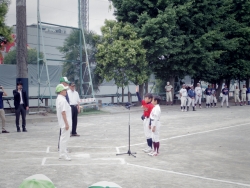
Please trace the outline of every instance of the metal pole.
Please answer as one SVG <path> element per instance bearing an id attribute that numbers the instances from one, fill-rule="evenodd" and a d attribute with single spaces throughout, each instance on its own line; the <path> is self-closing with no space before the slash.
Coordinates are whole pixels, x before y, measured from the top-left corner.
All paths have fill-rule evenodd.
<path id="1" fill-rule="evenodd" d="M 82 61 L 82 40 L 81 25 L 81 5 L 80 0 L 78 0 L 78 18 L 79 34 L 79 49 L 80 53 L 79 51 L 80 61 L 80 78 L 79 76 L 80 80 L 80 95 L 82 98 L 83 92 L 83 84 L 82 69 L 83 64 Z"/>
<path id="2" fill-rule="evenodd" d="M 39 23 L 39 19 L 40 11 L 39 13 L 40 4 L 40 0 L 37 0 L 37 38 L 38 36 L 37 41 L 37 72 L 38 88 L 38 110 L 39 112 L 40 104 L 39 100 L 40 96 L 40 35 L 39 28 L 40 30 Z"/>
<path id="3" fill-rule="evenodd" d="M 93 98 L 95 98 L 94 92 L 93 88 L 92 79 L 90 68 L 89 60 L 88 56 L 86 43 L 85 36 L 83 28 L 83 25 L 81 21 L 81 27 L 83 39 L 85 51 L 86 59 L 86 65 L 88 68 L 90 83 L 89 84 L 91 85 L 92 93 Z"/>
<path id="4" fill-rule="evenodd" d="M 42 40 L 42 44 L 44 56 L 43 60 L 45 65 L 47 76 L 47 80 L 48 78 L 47 83 L 49 88 L 50 96 L 51 105 L 50 106 L 52 110 L 53 106 L 52 95 L 51 90 L 50 79 L 48 69 L 47 61 L 44 42 L 44 37 L 43 35 L 41 22 L 38 23 L 40 23 L 39 27 L 40 26 Z M 41 20 L 40 13 L 39 15 L 39 20 Z"/>

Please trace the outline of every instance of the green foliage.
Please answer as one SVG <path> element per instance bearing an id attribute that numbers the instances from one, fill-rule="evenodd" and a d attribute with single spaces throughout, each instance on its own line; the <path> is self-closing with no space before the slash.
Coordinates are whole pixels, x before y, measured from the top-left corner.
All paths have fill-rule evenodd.
<path id="1" fill-rule="evenodd" d="M 233 0 L 213 0 L 215 1 L 207 0 L 154 0 L 150 1 L 146 0 L 140 0 L 136 1 L 132 0 L 112 0 L 115 10 L 116 19 L 121 22 L 127 22 L 133 24 L 138 35 L 143 40 L 142 44 L 147 51 L 147 61 L 158 79 L 166 80 L 170 77 L 181 76 L 189 75 L 196 79 L 211 82 L 223 79 L 245 79 L 250 77 L 250 55 L 249 51 L 250 46 L 249 42 L 250 30 L 250 5 L 249 1 Z"/>
<path id="2" fill-rule="evenodd" d="M 149 1 L 141 0 L 137 1 L 129 0 L 122 0 L 124 1 L 116 0 L 112 0 L 113 4 L 116 9 L 115 14 L 118 21 L 131 23 L 135 27 L 135 31 L 139 34 L 138 35 L 142 40 L 143 47 L 147 50 L 146 56 L 146 60 L 148 61 L 150 66 L 150 70 L 154 72 L 158 78 L 162 78 L 162 76 L 169 76 L 170 71 L 166 71 L 170 69 L 166 67 L 165 62 L 159 59 L 163 55 L 168 55 L 170 50 L 172 50 L 172 46 L 170 36 L 171 32 L 175 27 L 176 12 L 168 1 L 158 0 Z M 180 72 L 177 69 L 178 76 Z M 175 74 L 173 71 L 171 74 Z"/>
<path id="3" fill-rule="evenodd" d="M 12 40 L 11 36 L 11 32 L 12 32 L 10 27 L 6 26 L 5 22 L 5 18 L 8 11 L 8 3 L 4 1 L 2 2 L 0 2 L 0 35 L 4 36 L 7 40 L 7 41 L 11 42 Z"/>
<path id="4" fill-rule="evenodd" d="M 80 71 L 80 48 L 79 44 L 80 38 L 80 34 L 78 30 L 73 30 L 69 36 L 69 37 L 65 39 L 63 47 L 59 47 L 59 51 L 63 53 L 64 55 L 65 60 L 72 61 L 72 63 L 66 61 L 63 65 L 63 75 L 68 77 L 69 81 L 74 81 L 78 89 L 80 88 L 80 81 L 79 77 Z M 92 31 L 88 32 L 85 32 L 85 38 L 87 45 L 87 50 L 89 63 L 95 63 L 96 46 L 96 42 L 99 40 L 99 36 L 97 35 Z M 94 90 L 98 90 L 98 86 L 102 81 L 102 80 L 98 75 L 94 74 L 94 70 L 91 70 L 93 86 Z M 84 82 L 89 82 L 89 78 L 88 71 L 85 71 L 86 66 L 86 65 L 87 64 L 83 63 L 82 68 L 83 72 L 82 75 L 85 72 L 84 79 L 83 77 Z M 86 63 L 86 58 L 85 49 L 83 46 L 82 51 L 82 60 Z M 84 92 L 85 91 L 92 92 L 88 89 L 87 85 L 83 85 Z M 82 39 L 82 43 L 83 45 L 83 41 Z"/>
<path id="5" fill-rule="evenodd" d="M 16 49 L 12 50 L 8 53 L 7 54 L 4 58 L 4 64 L 16 64 L 17 60 L 16 62 Z M 37 64 L 37 50 L 35 49 L 28 49 L 28 53 L 27 56 L 28 54 L 27 63 L 30 64 Z M 42 60 L 43 56 L 43 53 L 40 52 L 40 57 Z M 41 59 L 40 64 L 44 63 L 43 62 Z"/>
<path id="6" fill-rule="evenodd" d="M 137 85 L 145 82 L 148 78 L 148 64 L 146 60 L 146 51 L 143 47 L 141 39 L 137 37 L 137 35 L 133 28 L 130 24 L 125 24 L 114 21 L 110 21 L 106 20 L 105 25 L 101 29 L 102 33 L 102 37 L 100 42 L 97 46 L 98 51 L 96 55 L 97 61 L 97 66 L 96 73 L 101 77 L 109 81 L 114 79 L 116 85 L 123 88 L 128 85 L 129 82 L 132 82 Z"/>

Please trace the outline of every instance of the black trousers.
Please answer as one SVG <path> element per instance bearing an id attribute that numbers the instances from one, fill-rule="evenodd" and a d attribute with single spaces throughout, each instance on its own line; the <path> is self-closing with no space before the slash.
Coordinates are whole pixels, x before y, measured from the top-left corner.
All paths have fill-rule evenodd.
<path id="1" fill-rule="evenodd" d="M 77 128 L 77 121 L 78 111 L 77 106 L 73 105 L 71 105 L 72 115 L 72 134 L 77 134 L 76 130 Z"/>
<path id="2" fill-rule="evenodd" d="M 25 129 L 26 123 L 26 108 L 25 110 L 24 105 L 20 104 L 18 108 L 15 110 L 16 118 L 16 125 L 17 129 L 20 129 L 19 123 L 20 115 L 21 113 L 22 119 L 22 128 Z"/>

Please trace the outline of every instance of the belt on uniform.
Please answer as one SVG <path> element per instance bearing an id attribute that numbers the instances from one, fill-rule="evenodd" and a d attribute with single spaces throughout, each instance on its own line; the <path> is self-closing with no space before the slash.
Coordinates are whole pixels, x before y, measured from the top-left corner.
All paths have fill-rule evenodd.
<path id="1" fill-rule="evenodd" d="M 79 105 L 69 105 L 72 107 L 77 107 Z"/>

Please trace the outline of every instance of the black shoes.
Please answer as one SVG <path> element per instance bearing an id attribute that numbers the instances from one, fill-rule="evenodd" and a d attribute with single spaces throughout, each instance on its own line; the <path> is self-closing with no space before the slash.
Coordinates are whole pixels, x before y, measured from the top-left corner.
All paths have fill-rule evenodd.
<path id="1" fill-rule="evenodd" d="M 23 127 L 22 132 L 27 132 L 27 130 L 28 129 L 24 128 Z M 17 128 L 17 132 L 21 132 L 20 128 Z"/>
<path id="2" fill-rule="evenodd" d="M 2 133 L 10 133 L 8 131 L 4 130 L 2 130 Z"/>

